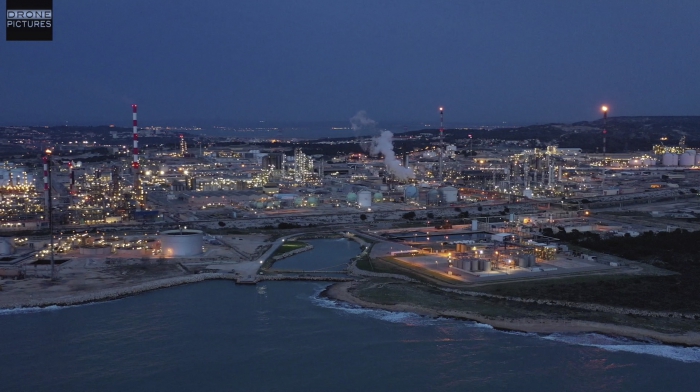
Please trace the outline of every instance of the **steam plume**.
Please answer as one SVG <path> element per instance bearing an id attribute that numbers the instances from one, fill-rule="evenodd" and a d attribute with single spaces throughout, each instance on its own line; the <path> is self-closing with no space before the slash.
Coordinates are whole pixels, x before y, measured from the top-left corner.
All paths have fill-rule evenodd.
<path id="1" fill-rule="evenodd" d="M 373 138 L 370 152 L 374 155 L 380 153 L 384 155 L 384 160 L 386 167 L 386 169 L 396 176 L 397 179 L 404 180 L 411 178 L 415 178 L 415 174 L 412 169 L 402 166 L 399 161 L 395 156 L 392 143 L 393 137 L 393 133 L 389 131 L 382 131 L 381 135 Z"/>
<path id="2" fill-rule="evenodd" d="M 353 131 L 356 132 L 364 128 L 372 128 L 376 125 L 375 121 L 367 117 L 366 111 L 362 110 L 350 119 L 351 126 Z"/>

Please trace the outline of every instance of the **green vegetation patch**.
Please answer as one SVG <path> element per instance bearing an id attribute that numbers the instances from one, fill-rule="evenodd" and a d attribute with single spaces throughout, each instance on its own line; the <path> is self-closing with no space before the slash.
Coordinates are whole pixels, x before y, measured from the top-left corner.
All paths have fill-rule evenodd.
<path id="1" fill-rule="evenodd" d="M 365 301 L 386 305 L 404 304 L 409 305 L 415 305 L 438 311 L 452 310 L 473 313 L 492 318 L 515 319 L 526 318 L 562 320 L 578 320 L 639 327 L 667 333 L 673 333 L 695 331 L 699 328 L 695 320 L 646 317 L 573 309 L 559 306 L 541 305 L 488 298 L 476 297 L 446 292 L 423 284 L 401 283 L 384 279 L 373 279 L 361 283 L 352 290 L 352 294 Z"/>
<path id="2" fill-rule="evenodd" d="M 308 244 L 304 242 L 298 241 L 285 241 L 282 245 L 278 247 L 276 251 L 272 254 L 273 257 L 298 249 L 308 246 Z"/>

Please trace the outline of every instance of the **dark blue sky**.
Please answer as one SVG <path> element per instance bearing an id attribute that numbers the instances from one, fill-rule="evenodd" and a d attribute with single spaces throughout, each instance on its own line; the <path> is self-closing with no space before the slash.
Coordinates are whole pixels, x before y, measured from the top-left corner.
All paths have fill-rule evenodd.
<path id="1" fill-rule="evenodd" d="M 198 1 L 184 0 L 54 1 L 54 42 L 0 42 L 0 123 L 129 123 L 130 103 L 139 103 L 141 124 L 199 119 L 223 123 L 253 120 L 284 121 L 346 120 L 363 108 L 374 120 L 435 121 L 438 106 L 445 105 L 446 122 L 493 123 L 504 121 L 522 123 L 587 120 L 599 117 L 598 107 L 605 102 L 611 106 L 611 115 L 700 115 L 700 0 L 561 1 L 313 0 Z"/>

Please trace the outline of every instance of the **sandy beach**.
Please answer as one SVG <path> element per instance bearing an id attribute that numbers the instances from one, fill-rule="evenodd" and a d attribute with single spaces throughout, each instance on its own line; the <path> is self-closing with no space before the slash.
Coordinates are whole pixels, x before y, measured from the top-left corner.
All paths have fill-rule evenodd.
<path id="1" fill-rule="evenodd" d="M 543 318 L 536 319 L 526 318 L 521 319 L 491 318 L 468 312 L 443 310 L 439 311 L 411 304 L 384 305 L 364 301 L 354 296 L 351 292 L 356 282 L 343 282 L 334 284 L 325 291 L 325 295 L 332 299 L 353 304 L 358 306 L 400 312 L 409 312 L 431 317 L 448 317 L 469 320 L 490 325 L 496 329 L 536 333 L 579 333 L 594 332 L 609 335 L 622 336 L 637 339 L 653 339 L 664 343 L 689 346 L 700 346 L 700 333 L 694 332 L 682 334 L 669 334 L 646 329 L 617 325 L 578 320 L 555 320 Z"/>

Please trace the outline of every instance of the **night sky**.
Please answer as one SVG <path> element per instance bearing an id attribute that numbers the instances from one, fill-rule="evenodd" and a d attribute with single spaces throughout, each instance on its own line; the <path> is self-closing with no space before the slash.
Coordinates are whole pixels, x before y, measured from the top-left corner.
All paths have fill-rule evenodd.
<path id="1" fill-rule="evenodd" d="M 55 0 L 54 5 L 54 42 L 0 42 L 0 124 L 130 124 L 130 103 L 138 103 L 141 124 L 175 125 L 192 121 L 227 124 L 243 121 L 327 121 L 348 119 L 361 109 L 378 121 L 435 121 L 438 106 L 444 105 L 446 123 L 467 122 L 472 124 L 566 122 L 597 119 L 603 102 L 611 106 L 610 116 L 657 115 L 700 115 L 700 0 L 561 1 L 317 0 L 194 1 L 188 0 Z"/>

